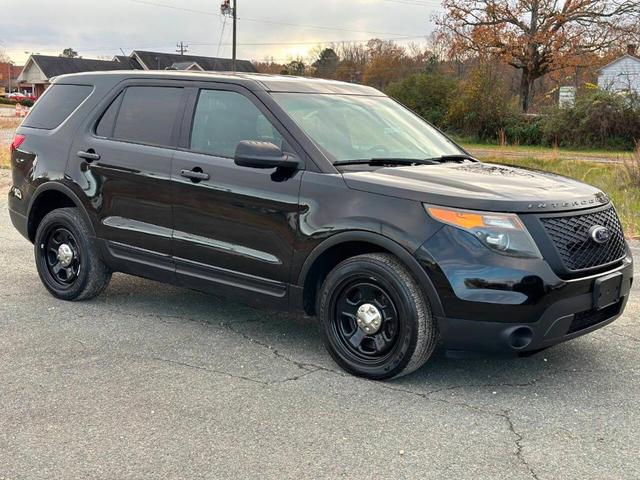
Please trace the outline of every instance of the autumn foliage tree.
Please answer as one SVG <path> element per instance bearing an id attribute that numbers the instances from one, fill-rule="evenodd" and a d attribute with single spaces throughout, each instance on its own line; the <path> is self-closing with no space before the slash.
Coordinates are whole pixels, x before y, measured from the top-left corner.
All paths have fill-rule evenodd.
<path id="1" fill-rule="evenodd" d="M 391 82 L 398 80 L 406 76 L 410 70 L 410 65 L 404 48 L 391 41 L 386 41 L 378 39 L 372 39 L 367 44 L 367 52 L 368 62 L 364 75 L 364 82 L 377 88 L 382 89 L 386 88 Z"/>
<path id="2" fill-rule="evenodd" d="M 548 73 L 569 67 L 588 66 L 584 62 L 595 57 L 591 54 L 601 52 L 623 42 L 633 34 L 640 18 L 640 0 L 444 0 L 445 13 L 436 19 L 441 35 L 449 40 L 450 54 L 458 56 L 468 52 L 476 54 L 496 56 L 521 71 L 520 94 L 521 106 L 524 113 L 530 109 L 533 83 Z"/>

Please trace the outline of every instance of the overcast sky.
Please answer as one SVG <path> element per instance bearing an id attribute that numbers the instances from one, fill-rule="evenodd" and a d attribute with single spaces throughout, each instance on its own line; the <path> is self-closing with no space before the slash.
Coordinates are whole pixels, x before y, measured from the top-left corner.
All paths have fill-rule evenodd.
<path id="1" fill-rule="evenodd" d="M 85 58 L 95 58 L 120 54 L 121 47 L 128 55 L 132 49 L 174 51 L 176 42 L 182 40 L 190 45 L 189 52 L 197 55 L 230 56 L 231 20 L 227 22 L 219 52 L 218 45 L 222 31 L 223 21 L 219 14 L 221 0 L 22 0 L 2 9 L 0 16 L 0 47 L 17 63 L 23 63 L 29 52 L 58 55 L 64 47 L 73 47 Z M 239 27 L 238 31 L 239 57 L 257 60 L 272 56 L 278 61 L 284 61 L 294 56 L 307 54 L 315 43 L 346 40 L 362 40 L 374 37 L 389 39 L 407 37 L 404 41 L 418 41 L 433 30 L 432 15 L 439 10 L 439 0 L 238 0 Z M 0 0 L 3 5 L 10 0 Z"/>

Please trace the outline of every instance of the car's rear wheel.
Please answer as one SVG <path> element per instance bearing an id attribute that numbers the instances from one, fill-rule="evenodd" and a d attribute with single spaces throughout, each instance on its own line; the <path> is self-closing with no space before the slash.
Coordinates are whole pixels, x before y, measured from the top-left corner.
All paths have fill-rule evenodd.
<path id="1" fill-rule="evenodd" d="M 424 364 L 434 351 L 437 341 L 437 330 L 429 304 L 418 284 L 404 265 L 391 254 L 367 254 L 345 260 L 329 273 L 320 290 L 318 311 L 322 324 L 323 339 L 330 354 L 341 367 L 356 375 L 378 380 L 402 376 L 412 372 Z"/>
<path id="2" fill-rule="evenodd" d="M 36 265 L 42 283 L 53 296 L 65 300 L 82 300 L 92 298 L 104 290 L 108 284 L 112 274 L 105 265 L 92 241 L 88 226 L 76 208 L 63 208 L 52 211 L 44 217 L 37 229 L 34 242 Z"/>

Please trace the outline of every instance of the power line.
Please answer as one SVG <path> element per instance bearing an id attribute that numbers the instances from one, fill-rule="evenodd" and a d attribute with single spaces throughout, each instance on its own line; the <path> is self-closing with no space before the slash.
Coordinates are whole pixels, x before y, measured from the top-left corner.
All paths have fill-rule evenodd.
<path id="1" fill-rule="evenodd" d="M 331 40 L 327 39 L 310 41 L 296 42 L 238 42 L 237 46 L 304 46 L 315 45 L 344 44 L 365 43 L 369 42 L 371 38 L 365 39 L 335 39 Z M 143 46 L 139 45 L 131 46 L 124 46 L 120 45 L 114 46 L 88 47 L 78 47 L 78 51 L 91 52 L 104 52 L 130 50 L 147 50 L 160 49 L 175 46 L 172 44 L 164 44 L 160 45 L 151 45 Z M 232 43 L 185 41 L 187 47 L 202 46 L 219 46 L 223 47 L 232 45 Z M 405 41 L 415 39 L 425 39 L 426 35 L 419 35 L 388 38 L 381 38 L 378 40 L 389 41 Z"/>
<path id="2" fill-rule="evenodd" d="M 404 34 L 393 32 L 383 32 L 375 31 L 357 30 L 340 27 L 317 25 L 302 24 L 273 20 L 269 20 L 246 17 L 238 17 L 238 20 L 252 22 L 286 26 L 298 28 L 320 29 L 324 30 L 339 31 L 354 33 L 361 33 L 377 35 L 383 35 L 404 36 Z M 213 12 L 193 9 L 160 3 L 149 0 L 128 0 L 132 2 L 146 5 L 172 9 L 202 15 L 221 17 L 221 15 Z"/>
<path id="3" fill-rule="evenodd" d="M 387 2 L 406 5 L 412 6 L 433 7 L 440 7 L 442 6 L 441 2 L 435 0 L 424 2 L 426 1 L 403 0 L 381 0 Z"/>
<path id="4" fill-rule="evenodd" d="M 352 39 L 320 40 L 297 42 L 244 42 L 236 44 L 239 46 L 295 46 L 318 45 L 349 43 L 368 43 L 372 38 L 367 39 Z M 401 41 L 405 40 L 425 38 L 427 35 L 416 35 L 414 36 L 410 36 L 387 38 L 378 39 L 384 41 Z M 195 46 L 206 46 L 217 45 L 217 43 L 199 42 L 189 42 L 190 45 Z M 225 46 L 231 46 L 230 42 L 222 45 Z"/>

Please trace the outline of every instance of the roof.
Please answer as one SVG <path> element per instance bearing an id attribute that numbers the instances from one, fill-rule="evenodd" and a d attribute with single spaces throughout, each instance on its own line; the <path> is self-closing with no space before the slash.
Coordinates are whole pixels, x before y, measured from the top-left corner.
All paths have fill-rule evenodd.
<path id="1" fill-rule="evenodd" d="M 169 69 L 174 70 L 198 70 L 203 71 L 204 69 L 196 62 L 191 62 L 187 61 L 185 62 L 177 62 L 173 64 L 172 65 Z"/>
<path id="2" fill-rule="evenodd" d="M 71 73 L 105 71 L 121 70 L 124 66 L 120 62 L 66 57 L 37 55 L 33 55 L 31 58 L 38 66 L 44 75 L 48 78 Z"/>
<path id="3" fill-rule="evenodd" d="M 371 87 L 332 80 L 313 78 L 253 73 L 206 72 L 192 71 L 162 70 L 130 70 L 125 71 L 82 73 L 57 78 L 55 82 L 66 82 L 70 80 L 76 80 L 86 82 L 99 82 L 104 79 L 114 83 L 128 79 L 163 79 L 197 81 L 203 82 L 212 81 L 223 83 L 232 83 L 241 85 L 253 91 L 284 92 L 356 95 L 383 96 L 381 92 Z"/>
<path id="4" fill-rule="evenodd" d="M 150 70 L 165 70 L 171 68 L 174 64 L 188 62 L 189 64 L 196 63 L 205 71 L 231 71 L 233 66 L 231 59 L 188 55 L 182 55 L 175 53 L 167 53 L 137 50 L 133 50 L 132 56 L 141 61 L 146 68 Z M 250 61 L 244 60 L 237 60 L 235 69 L 239 72 L 257 72 L 256 68 Z"/>
<path id="5" fill-rule="evenodd" d="M 630 58 L 630 59 L 634 60 L 640 64 L 640 57 L 627 53 L 623 55 L 612 61 L 598 70 L 598 72 L 600 72 L 612 66 L 626 58 Z"/>
<path id="6" fill-rule="evenodd" d="M 125 67 L 130 67 L 128 68 L 139 70 L 143 69 L 142 67 L 136 59 L 132 57 L 124 55 L 115 55 L 112 61 L 119 62 Z"/>

